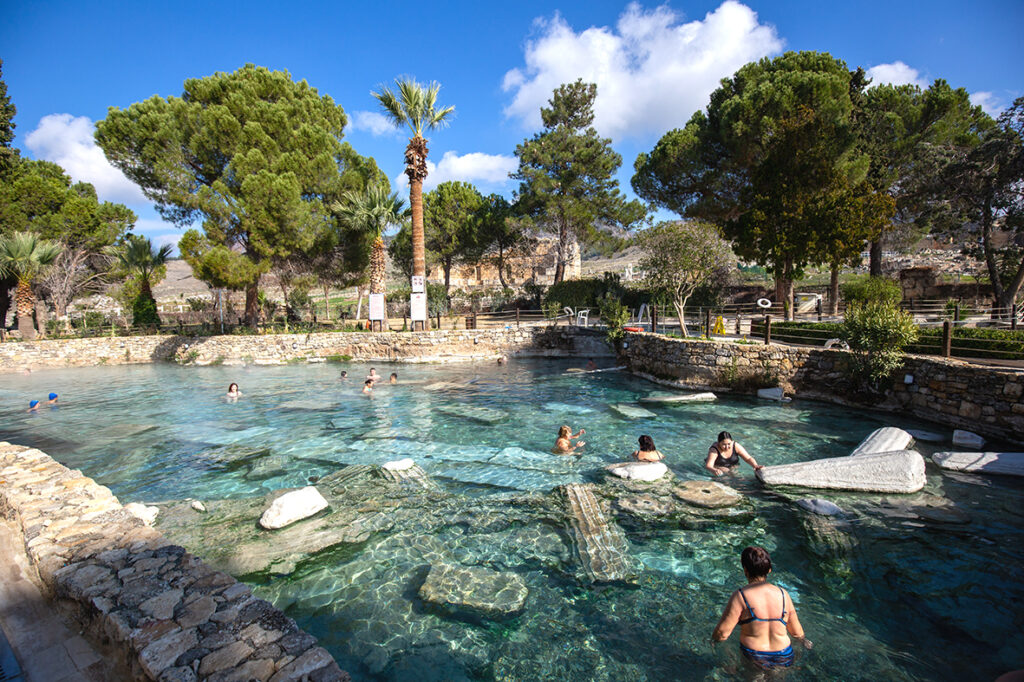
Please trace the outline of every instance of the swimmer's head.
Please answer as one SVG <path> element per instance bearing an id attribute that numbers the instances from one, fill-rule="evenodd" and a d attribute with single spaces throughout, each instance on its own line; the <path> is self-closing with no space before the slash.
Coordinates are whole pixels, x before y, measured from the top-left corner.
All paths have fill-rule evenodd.
<path id="1" fill-rule="evenodd" d="M 743 551 L 741 555 L 741 562 L 744 569 L 749 578 L 759 578 L 767 576 L 772 570 L 772 564 L 769 553 L 763 548 L 756 546 L 748 546 Z"/>
<path id="2" fill-rule="evenodd" d="M 641 435 L 638 440 L 640 446 L 640 450 L 648 452 L 655 451 L 656 449 L 655 445 L 651 436 L 647 435 Z"/>
<path id="3" fill-rule="evenodd" d="M 370 379 L 368 379 L 364 382 L 364 386 L 367 386 L 372 387 L 374 382 Z"/>
<path id="4" fill-rule="evenodd" d="M 229 393 L 238 392 L 238 385 L 235 383 L 231 383 L 229 386 L 228 391 Z"/>
<path id="5" fill-rule="evenodd" d="M 397 373 L 392 372 L 390 376 L 390 379 L 392 383 L 397 382 L 398 378 L 398 377 Z"/>
<path id="6" fill-rule="evenodd" d="M 30 400 L 29 405 L 30 409 L 33 408 L 37 407 L 39 404 L 39 400 Z"/>
<path id="7" fill-rule="evenodd" d="M 348 374 L 348 372 L 346 371 L 341 371 L 341 372 L 340 376 L 343 378 L 347 378 Z"/>
<path id="8" fill-rule="evenodd" d="M 718 434 L 717 442 L 725 444 L 725 441 L 732 441 L 733 439 L 730 433 L 726 431 L 723 431 Z"/>
<path id="9" fill-rule="evenodd" d="M 564 425 L 559 428 L 558 435 L 559 438 L 566 438 L 570 437 L 571 433 L 571 429 L 568 425 Z"/>
<path id="10" fill-rule="evenodd" d="M 57 393 L 50 392 L 52 393 L 49 393 L 48 398 L 50 400 L 55 400 L 59 397 Z"/>

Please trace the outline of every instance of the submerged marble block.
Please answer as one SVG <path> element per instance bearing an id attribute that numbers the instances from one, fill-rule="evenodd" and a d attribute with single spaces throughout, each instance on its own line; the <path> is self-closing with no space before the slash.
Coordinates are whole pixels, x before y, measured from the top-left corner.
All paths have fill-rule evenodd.
<path id="1" fill-rule="evenodd" d="M 517 573 L 501 572 L 481 567 L 470 567 L 448 564 L 433 564 L 425 581 L 419 590 L 419 597 L 425 601 L 449 610 L 466 612 L 470 615 L 488 618 L 502 618 L 514 616 L 522 611 L 528 594 L 528 589 L 524 581 Z"/>
<path id="2" fill-rule="evenodd" d="M 757 477 L 767 486 L 792 486 L 827 489 L 893 493 L 912 493 L 921 490 L 926 483 L 924 458 L 916 451 L 904 450 L 893 452 L 865 454 L 854 457 L 839 457 L 782 465 L 764 467 L 756 472 Z"/>
<path id="3" fill-rule="evenodd" d="M 658 393 L 647 395 L 638 400 L 642 403 L 671 403 L 704 402 L 709 402 L 717 400 L 717 396 L 711 392 L 701 392 L 699 393 L 686 393 L 662 394 Z"/>
<path id="4" fill-rule="evenodd" d="M 934 443 L 941 443 L 946 441 L 947 437 L 941 434 L 929 431 L 917 429 L 909 429 L 908 432 L 913 436 L 916 441 Z"/>
<path id="5" fill-rule="evenodd" d="M 612 475 L 628 480 L 651 481 L 659 479 L 667 473 L 668 469 L 666 465 L 662 462 L 629 462 L 611 466 L 608 470 Z"/>
<path id="6" fill-rule="evenodd" d="M 849 456 L 858 456 L 875 453 L 900 451 L 909 449 L 915 438 L 907 431 L 894 427 L 882 427 L 872 432 L 851 452 Z"/>
<path id="7" fill-rule="evenodd" d="M 957 429 L 953 433 L 952 441 L 954 445 L 976 449 L 982 448 L 985 443 L 985 439 L 979 435 L 969 431 Z"/>
<path id="8" fill-rule="evenodd" d="M 840 516 L 845 512 L 837 505 L 829 501 L 817 498 L 797 499 L 796 504 L 800 507 L 815 514 L 827 516 Z"/>
<path id="9" fill-rule="evenodd" d="M 415 461 L 410 458 L 404 458 L 399 460 L 389 461 L 382 465 L 383 469 L 391 471 L 404 471 L 410 469 L 415 465 Z"/>
<path id="10" fill-rule="evenodd" d="M 152 525 L 159 513 L 159 508 L 138 503 L 130 503 L 124 505 L 124 509 L 132 515 L 139 519 L 148 526 Z"/>
<path id="11" fill-rule="evenodd" d="M 261 516 L 259 522 L 260 526 L 266 529 L 278 529 L 305 518 L 314 515 L 328 506 L 327 502 L 315 487 L 309 486 L 301 489 L 287 493 L 275 499 L 270 506 Z"/>
<path id="12" fill-rule="evenodd" d="M 1024 476 L 1024 452 L 940 452 L 932 455 L 932 460 L 941 468 L 951 470 L 978 473 Z"/>
<path id="13" fill-rule="evenodd" d="M 640 406 L 626 403 L 609 404 L 609 407 L 623 417 L 630 419 L 647 418 L 657 418 L 656 414 Z"/>
<path id="14" fill-rule="evenodd" d="M 683 482 L 673 489 L 673 495 L 678 499 L 690 505 L 710 509 L 714 509 L 735 506 L 743 501 L 742 495 L 733 489 L 715 481 L 700 481 L 692 480 Z"/>
<path id="15" fill-rule="evenodd" d="M 569 484 L 561 487 L 560 491 L 565 497 L 570 515 L 573 543 L 584 573 L 591 583 L 634 582 L 641 568 L 640 563 L 632 557 L 628 540 L 620 527 L 606 518 L 591 486 L 586 484 Z"/>
<path id="16" fill-rule="evenodd" d="M 770 388 L 762 388 L 757 390 L 757 398 L 780 401 L 785 401 L 784 390 L 780 387 L 772 387 Z"/>

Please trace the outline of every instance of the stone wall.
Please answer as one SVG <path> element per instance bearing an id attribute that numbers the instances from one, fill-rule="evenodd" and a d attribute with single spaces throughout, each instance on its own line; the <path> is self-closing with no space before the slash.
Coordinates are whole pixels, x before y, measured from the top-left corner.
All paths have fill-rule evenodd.
<path id="1" fill-rule="evenodd" d="M 846 371 L 851 355 L 848 351 L 772 345 L 678 339 L 644 333 L 627 333 L 622 359 L 634 371 L 688 386 L 721 390 L 751 390 L 778 380 L 788 393 L 863 408 L 902 412 L 950 427 L 963 429 L 1024 443 L 1024 372 L 973 365 L 961 361 L 919 356 L 909 356 L 893 387 L 882 396 L 858 393 L 848 380 Z M 913 377 L 912 383 L 903 383 L 904 374 Z"/>
<path id="2" fill-rule="evenodd" d="M 350 356 L 353 360 L 416 362 L 447 362 L 491 358 L 501 355 L 537 356 L 605 356 L 611 354 L 600 332 L 572 327 L 524 326 L 502 329 L 432 331 L 420 333 L 396 332 L 382 333 L 346 332 L 244 336 L 238 335 L 196 337 L 169 335 L 46 340 L 31 342 L 11 342 L 0 344 L 0 372 L 22 371 L 27 368 L 88 366 L 173 361 L 198 364 L 227 363 L 281 364 L 298 359 Z"/>
<path id="3" fill-rule="evenodd" d="M 184 682 L 203 680 L 348 680 L 327 651 L 316 645 L 316 640 L 268 602 L 255 598 L 248 587 L 226 574 L 214 570 L 129 513 L 110 491 L 77 471 L 67 469 L 41 451 L 0 442 L 0 512 L 21 530 L 27 554 L 42 589 L 73 624 L 119 667 L 124 679 Z"/>

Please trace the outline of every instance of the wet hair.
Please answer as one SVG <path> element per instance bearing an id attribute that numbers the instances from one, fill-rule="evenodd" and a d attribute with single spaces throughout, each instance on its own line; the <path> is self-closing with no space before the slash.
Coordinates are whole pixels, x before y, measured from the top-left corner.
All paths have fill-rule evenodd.
<path id="1" fill-rule="evenodd" d="M 56 393 L 51 392 L 50 394 L 49 392 L 48 399 L 50 400 L 54 400 L 58 398 L 58 394 Z"/>
<path id="2" fill-rule="evenodd" d="M 391 373 L 390 378 L 398 379 L 398 376 L 396 372 L 392 372 L 394 373 Z"/>
<path id="3" fill-rule="evenodd" d="M 375 367 L 371 367 L 370 371 L 371 373 L 376 371 Z"/>
<path id="4" fill-rule="evenodd" d="M 567 438 L 571 436 L 571 429 L 568 425 L 564 425 L 559 428 L 558 435 L 559 438 Z"/>
<path id="5" fill-rule="evenodd" d="M 748 546 L 743 551 L 741 555 L 741 562 L 744 569 L 750 578 L 758 578 L 767 576 L 772 569 L 772 564 L 771 559 L 768 553 L 764 548 L 756 546 Z"/>
<path id="6" fill-rule="evenodd" d="M 367 385 L 372 386 L 374 382 L 370 379 L 366 379 L 364 382 L 364 386 Z"/>
<path id="7" fill-rule="evenodd" d="M 641 435 L 638 440 L 640 446 L 640 450 L 646 452 L 655 451 L 656 447 L 653 440 L 651 436 L 647 435 Z"/>
<path id="8" fill-rule="evenodd" d="M 228 392 L 231 393 L 233 388 L 236 392 L 238 390 L 238 386 L 237 383 L 231 383 L 228 388 Z"/>
<path id="9" fill-rule="evenodd" d="M 340 374 L 341 377 L 347 377 L 348 373 L 348 372 L 343 370 Z"/>
<path id="10" fill-rule="evenodd" d="M 734 440 L 730 433 L 726 431 L 723 431 L 718 434 L 717 442 L 721 443 L 725 440 Z"/>

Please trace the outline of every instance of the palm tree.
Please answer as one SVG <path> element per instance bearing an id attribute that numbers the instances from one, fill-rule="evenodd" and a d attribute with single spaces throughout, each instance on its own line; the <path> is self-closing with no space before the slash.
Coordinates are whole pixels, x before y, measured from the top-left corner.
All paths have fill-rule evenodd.
<path id="1" fill-rule="evenodd" d="M 438 108 L 436 102 L 441 85 L 434 81 L 424 86 L 409 77 L 402 77 L 395 80 L 396 90 L 384 87 L 380 93 L 371 93 L 380 103 L 385 113 L 397 127 L 407 126 L 413 134 L 405 151 L 406 172 L 410 185 L 410 203 L 412 221 L 413 276 L 425 276 L 425 250 L 422 197 L 422 184 L 428 173 L 426 161 L 428 152 L 423 132 L 446 125 L 454 111 L 454 106 Z"/>
<path id="2" fill-rule="evenodd" d="M 344 203 L 335 202 L 332 206 L 333 211 L 356 231 L 374 236 L 370 260 L 370 294 L 385 294 L 386 260 L 386 252 L 382 234 L 388 226 L 399 221 L 405 204 L 397 193 L 391 192 L 382 184 L 374 184 L 367 187 L 364 193 L 348 192 L 344 195 Z M 386 304 L 384 324 L 386 328 Z"/>
<path id="3" fill-rule="evenodd" d="M 36 333 L 32 319 L 35 301 L 31 286 L 34 280 L 41 274 L 55 261 L 63 248 L 59 243 L 40 239 L 36 234 L 25 232 L 16 232 L 9 237 L 0 237 L 0 278 L 9 276 L 16 279 L 16 306 L 19 332 L 24 340 L 34 340 Z"/>
<path id="4" fill-rule="evenodd" d="M 138 278 L 140 292 L 133 306 L 133 325 L 152 324 L 159 324 L 155 300 L 152 293 L 152 281 L 155 271 L 166 263 L 172 251 L 172 245 L 166 244 L 154 251 L 151 239 L 136 235 L 130 235 L 122 245 L 112 248 L 111 252 L 124 270 Z"/>

